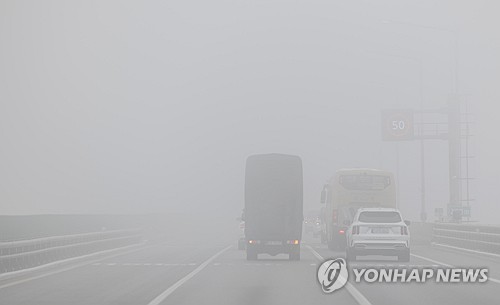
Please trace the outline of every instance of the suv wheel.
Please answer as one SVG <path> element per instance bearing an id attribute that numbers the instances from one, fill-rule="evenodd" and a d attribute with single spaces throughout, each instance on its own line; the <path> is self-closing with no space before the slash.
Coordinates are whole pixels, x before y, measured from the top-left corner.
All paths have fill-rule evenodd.
<path id="1" fill-rule="evenodd" d="M 401 262 L 409 262 L 410 260 L 410 252 L 411 251 L 407 250 L 405 252 L 399 255 L 398 256 L 398 261 Z"/>

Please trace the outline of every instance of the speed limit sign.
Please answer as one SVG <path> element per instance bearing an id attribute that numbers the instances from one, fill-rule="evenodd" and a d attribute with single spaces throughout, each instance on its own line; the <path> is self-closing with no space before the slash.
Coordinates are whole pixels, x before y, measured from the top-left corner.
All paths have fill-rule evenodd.
<path id="1" fill-rule="evenodd" d="M 399 109 L 383 110 L 382 113 L 382 139 L 385 141 L 399 141 L 410 140 L 414 139 L 413 112 L 412 110 Z"/>

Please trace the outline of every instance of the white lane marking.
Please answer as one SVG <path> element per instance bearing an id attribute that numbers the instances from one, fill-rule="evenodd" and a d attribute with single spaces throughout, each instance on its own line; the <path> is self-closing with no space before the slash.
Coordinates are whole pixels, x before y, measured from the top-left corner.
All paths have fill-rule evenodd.
<path id="1" fill-rule="evenodd" d="M 396 267 L 405 268 L 435 268 L 440 266 L 441 265 L 435 264 L 410 264 L 406 265 L 396 264 L 368 264 L 370 263 L 362 264 L 353 263 L 349 264 L 350 267 L 369 268 L 392 268 Z"/>
<path id="2" fill-rule="evenodd" d="M 165 267 L 172 266 L 195 266 L 199 263 L 121 263 L 112 262 L 108 263 L 92 263 L 91 266 L 141 266 L 139 267 L 148 266 L 167 266 Z M 282 263 L 245 263 L 244 266 L 257 266 L 261 267 L 266 266 L 264 267 L 273 266 L 282 266 Z M 235 265 L 232 263 L 213 263 L 212 266 L 222 266 L 220 265 L 230 266 Z M 419 267 L 425 267 L 429 265 L 410 265 L 406 267 L 412 266 Z M 310 266 L 317 266 L 317 263 L 310 263 Z M 382 265 L 389 267 L 394 267 L 394 265 Z M 350 266 L 362 266 L 360 265 L 356 265 L 354 264 Z M 436 264 L 432 266 L 437 266 Z M 365 265 L 368 266 L 370 265 Z"/>
<path id="3" fill-rule="evenodd" d="M 444 266 L 451 268 L 454 266 L 444 263 L 428 258 L 412 253 L 410 255 L 414 257 L 429 261 L 429 262 L 433 262 L 432 263 Z"/>
<path id="4" fill-rule="evenodd" d="M 196 263 L 117 263 L 111 262 L 109 263 L 95 263 L 91 265 L 96 266 L 102 265 L 105 266 L 194 266 L 198 264 Z"/>
<path id="5" fill-rule="evenodd" d="M 421 259 L 426 260 L 439 265 L 445 266 L 451 268 L 455 268 L 453 267 L 455 266 L 444 263 L 428 258 L 418 255 L 411 253 L 410 255 Z M 491 281 L 500 284 L 500 280 L 494 278 L 488 277 L 488 281 Z"/>
<path id="6" fill-rule="evenodd" d="M 372 305 L 364 295 L 358 290 L 349 282 L 347 282 L 345 286 L 347 290 L 356 301 L 358 304 L 363 305 Z M 309 245 L 305 245 L 320 261 L 324 261 L 325 259 Z"/>
<path id="7" fill-rule="evenodd" d="M 119 256 L 128 254 L 142 250 L 150 247 L 142 247 L 110 255 L 89 261 L 85 261 L 81 263 L 64 268 L 34 276 L 2 285 L 0 285 L 0 289 L 10 287 L 19 284 L 46 277 L 88 265 L 104 260 L 112 258 Z M 137 245 L 132 246 L 126 246 L 126 247 L 98 252 L 86 255 L 68 259 L 63 261 L 54 262 L 58 264 L 50 263 L 45 265 L 39 266 L 33 268 L 22 270 L 21 271 L 29 270 L 30 271 L 38 270 L 43 269 L 40 267 L 46 268 L 49 266 L 56 266 L 64 262 L 71 262 L 77 259 L 89 258 L 97 255 L 125 249 L 132 247 L 137 247 Z"/>
<path id="8" fill-rule="evenodd" d="M 182 278 L 150 302 L 149 301 L 148 305 L 158 305 L 163 301 L 178 288 L 182 285 L 201 271 L 209 264 L 215 259 L 223 253 L 232 247 L 233 246 L 228 246 L 217 253 L 198 266 L 198 267 Z"/>
<path id="9" fill-rule="evenodd" d="M 245 263 L 242 265 L 247 266 L 255 266 L 262 267 L 277 266 L 281 266 L 284 264 L 278 263 L 265 263 L 261 264 L 255 263 Z M 232 266 L 235 264 L 231 263 L 214 263 L 211 265 L 216 266 Z M 311 264 L 311 266 L 315 266 L 318 264 Z"/>
<path id="10" fill-rule="evenodd" d="M 500 257 L 500 255 L 498 254 L 491 253 L 480 251 L 463 248 L 459 247 L 451 246 L 443 244 L 437 243 L 433 243 L 431 244 L 439 247 L 443 247 L 457 250 L 462 251 L 469 252 L 471 253 L 484 255 L 496 257 Z"/>

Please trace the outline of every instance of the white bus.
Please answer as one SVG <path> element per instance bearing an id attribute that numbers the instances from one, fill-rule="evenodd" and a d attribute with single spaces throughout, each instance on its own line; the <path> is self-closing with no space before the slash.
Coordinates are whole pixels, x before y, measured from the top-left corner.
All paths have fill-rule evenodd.
<path id="1" fill-rule="evenodd" d="M 322 241 L 327 242 L 329 249 L 344 249 L 346 241 L 345 233 L 357 210 L 361 207 L 383 207 L 396 208 L 396 188 L 393 173 L 381 170 L 364 168 L 357 168 L 353 169 L 344 169 L 338 170 L 334 176 L 325 184 L 321 194 L 321 203 L 325 205 L 323 209 L 322 222 Z"/>

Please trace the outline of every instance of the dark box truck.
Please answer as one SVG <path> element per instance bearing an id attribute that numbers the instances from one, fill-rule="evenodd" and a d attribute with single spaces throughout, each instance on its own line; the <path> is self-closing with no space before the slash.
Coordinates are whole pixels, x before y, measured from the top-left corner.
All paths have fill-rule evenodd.
<path id="1" fill-rule="evenodd" d="M 260 154 L 248 157 L 246 162 L 245 181 L 245 232 L 247 260 L 256 260 L 259 253 L 266 253 L 274 256 L 281 253 L 289 254 L 289 260 L 300 260 L 300 245 L 302 234 L 303 210 L 303 186 L 302 163 L 301 158 L 297 156 L 281 154 Z"/>

